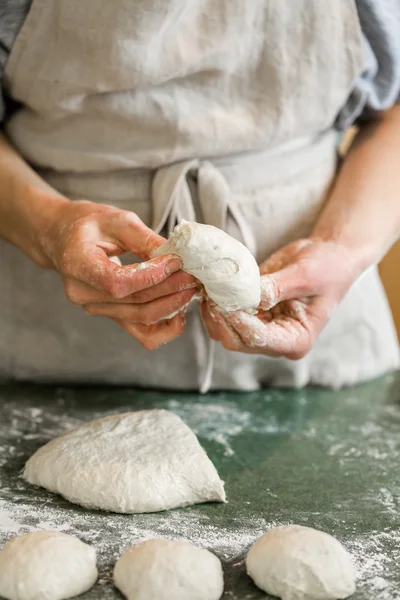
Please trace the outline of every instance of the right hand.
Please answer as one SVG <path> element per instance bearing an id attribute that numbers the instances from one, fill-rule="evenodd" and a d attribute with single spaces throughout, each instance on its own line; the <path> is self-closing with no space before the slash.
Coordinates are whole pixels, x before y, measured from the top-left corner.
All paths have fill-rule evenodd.
<path id="1" fill-rule="evenodd" d="M 153 250 L 165 242 L 164 238 L 158 235 L 146 226 L 135 213 L 86 201 L 67 201 L 60 204 L 56 217 L 41 236 L 41 245 L 52 266 L 60 273 L 68 299 L 75 304 L 81 305 L 89 315 L 106 316 L 115 321 L 147 349 L 153 349 L 172 340 L 182 333 L 185 325 L 185 314 L 189 303 L 197 291 L 196 279 L 181 271 L 181 260 L 173 255 L 167 255 L 148 260 Z M 128 251 L 146 261 L 146 269 L 138 264 L 123 266 L 112 261 L 110 257 L 117 257 Z"/>

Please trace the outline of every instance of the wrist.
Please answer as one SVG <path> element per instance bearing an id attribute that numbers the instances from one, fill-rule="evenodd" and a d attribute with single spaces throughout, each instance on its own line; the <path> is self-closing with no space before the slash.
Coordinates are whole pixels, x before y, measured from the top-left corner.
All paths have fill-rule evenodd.
<path id="1" fill-rule="evenodd" d="M 346 257 L 350 267 L 356 274 L 360 275 L 368 268 L 379 263 L 386 249 L 384 237 L 378 234 L 380 229 L 377 225 L 377 219 L 369 218 L 363 209 L 362 199 L 357 198 L 349 194 L 345 194 L 340 183 L 333 191 L 324 210 L 312 230 L 311 237 L 337 245 Z M 360 205 L 361 210 L 353 210 Z"/>
<path id="2" fill-rule="evenodd" d="M 18 204 L 19 208 L 19 217 L 21 226 L 16 229 L 16 240 L 11 240 L 18 246 L 39 266 L 43 268 L 54 268 L 54 264 L 49 251 L 49 235 L 55 224 L 60 220 L 62 215 L 66 208 L 70 205 L 71 201 L 55 192 L 45 190 L 29 186 L 20 191 Z"/>
<path id="3" fill-rule="evenodd" d="M 317 223 L 312 232 L 311 239 L 328 244 L 335 249 L 335 252 L 340 259 L 351 280 L 354 281 L 365 271 L 375 263 L 373 251 L 369 244 L 365 245 L 359 243 L 350 236 L 346 235 L 344 230 L 340 228 L 336 231 L 334 227 L 326 227 L 325 224 L 321 225 Z"/>

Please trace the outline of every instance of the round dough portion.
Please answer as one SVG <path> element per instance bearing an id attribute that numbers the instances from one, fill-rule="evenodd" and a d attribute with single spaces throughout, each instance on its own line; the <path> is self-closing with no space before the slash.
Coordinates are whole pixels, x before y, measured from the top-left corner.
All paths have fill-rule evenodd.
<path id="1" fill-rule="evenodd" d="M 339 541 L 328 534 L 311 528 L 294 525 L 273 528 L 257 540 L 249 552 L 246 561 L 247 572 L 254 581 L 257 586 L 269 594 L 285 600 L 337 600 L 347 598 L 355 592 L 356 588 L 355 580 L 356 576 L 351 557 Z"/>
<path id="2" fill-rule="evenodd" d="M 121 513 L 155 512 L 182 506 L 211 501 L 225 501 L 224 487 L 214 466 L 201 446 L 192 430 L 174 413 L 164 410 L 145 410 L 97 419 L 53 440 L 38 450 L 28 461 L 25 467 L 24 476 L 29 482 L 61 495 L 72 502 L 86 507 Z"/>
<path id="3" fill-rule="evenodd" d="M 248 249 L 241 242 L 214 226 L 191 222 L 182 220 L 175 228 L 167 241 L 151 255 L 154 257 L 166 254 L 174 254 L 180 257 L 183 263 L 183 270 L 197 278 L 203 285 L 209 297 L 222 309 L 228 312 L 242 310 L 252 312 L 259 306 L 261 298 L 261 283 L 259 267 L 255 259 Z"/>
<path id="4" fill-rule="evenodd" d="M 114 579 L 116 587 L 130 600 L 218 600 L 222 596 L 224 585 L 222 567 L 219 559 L 213 554 L 207 550 L 199 548 L 185 542 L 157 539 L 144 542 L 127 550 L 117 562 L 114 571 Z"/>
<path id="5" fill-rule="evenodd" d="M 7 543 L 0 553 L 0 596 L 10 600 L 60 600 L 70 598 L 81 594 L 90 589 L 96 581 L 98 576 L 96 565 L 96 554 L 95 550 L 75 537 L 60 532 L 48 531 L 40 531 L 17 537 Z"/>

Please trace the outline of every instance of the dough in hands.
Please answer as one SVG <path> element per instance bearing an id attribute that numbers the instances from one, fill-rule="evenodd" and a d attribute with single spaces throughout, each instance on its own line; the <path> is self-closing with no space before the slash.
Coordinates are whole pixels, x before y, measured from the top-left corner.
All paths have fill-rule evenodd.
<path id="1" fill-rule="evenodd" d="M 338 600 L 346 598 L 353 594 L 356 589 L 355 580 L 356 576 L 351 557 L 340 543 L 330 535 L 312 528 L 294 525 L 273 528 L 259 538 L 250 550 L 246 560 L 247 571 L 257 586 L 269 594 L 285 600 Z"/>
<path id="2" fill-rule="evenodd" d="M 117 562 L 114 571 L 114 579 L 116 587 L 130 600 L 218 600 L 222 595 L 224 586 L 222 569 L 220 561 L 215 555 L 208 551 L 184 542 L 157 539 L 144 542 L 127 550 Z"/>
<path id="3" fill-rule="evenodd" d="M 98 576 L 96 565 L 96 554 L 95 550 L 75 537 L 60 532 L 50 531 L 39 531 L 15 538 L 6 544 L 0 554 L 0 596 L 9 600 L 60 600 L 70 598 L 81 594 L 90 589 L 96 581 Z"/>
<path id="4" fill-rule="evenodd" d="M 225 501 L 224 487 L 215 468 L 190 428 L 174 413 L 164 410 L 144 410 L 97 419 L 53 440 L 38 450 L 27 462 L 24 472 L 24 478 L 31 483 L 61 495 L 72 502 L 90 508 L 100 509 L 121 513 L 140 513 L 161 511 L 177 507 L 212 501 Z"/>
<path id="5" fill-rule="evenodd" d="M 228 312 L 242 310 L 253 312 L 259 306 L 261 297 L 261 284 L 259 268 L 255 259 L 248 249 L 240 242 L 223 231 L 213 226 L 182 220 L 175 228 L 168 241 L 151 254 L 154 257 L 166 254 L 174 254 L 180 257 L 183 263 L 183 270 L 197 278 L 203 285 L 208 296 L 222 309 Z"/>

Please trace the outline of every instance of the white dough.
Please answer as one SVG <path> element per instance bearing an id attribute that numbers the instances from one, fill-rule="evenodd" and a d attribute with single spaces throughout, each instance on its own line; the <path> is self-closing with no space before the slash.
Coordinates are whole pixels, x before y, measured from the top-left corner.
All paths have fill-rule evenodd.
<path id="1" fill-rule="evenodd" d="M 39 531 L 15 538 L 6 544 L 0 554 L 0 596 L 10 600 L 60 600 L 70 598 L 81 594 L 90 589 L 96 581 L 98 576 L 96 565 L 96 554 L 95 550 L 75 537 L 60 532 L 50 531 Z"/>
<path id="2" fill-rule="evenodd" d="M 174 254 L 180 257 L 183 263 L 183 270 L 197 278 L 203 285 L 209 297 L 222 309 L 228 312 L 239 310 L 253 311 L 260 305 L 261 291 L 260 272 L 256 260 L 247 248 L 240 242 L 223 231 L 213 226 L 182 220 L 175 228 L 168 241 L 153 253 L 152 257 L 168 254 Z"/>
<path id="3" fill-rule="evenodd" d="M 355 580 L 356 576 L 351 557 L 340 543 L 333 537 L 321 531 L 306 527 L 294 525 L 273 528 L 258 539 L 248 554 L 246 562 L 247 571 L 258 587 L 273 596 L 279 597 L 283 600 L 336 600 L 346 598 L 354 593 L 356 588 Z"/>
<path id="4" fill-rule="evenodd" d="M 165 410 L 146 410 L 102 418 L 88 423 L 50 442 L 36 452 L 27 462 L 23 477 L 30 482 L 57 493 L 74 503 L 87 507 L 122 513 L 139 513 L 160 511 L 176 507 L 211 501 L 225 501 L 224 487 L 215 468 L 191 430 L 177 415 Z"/>
<path id="5" fill-rule="evenodd" d="M 158 539 L 142 543 L 127 550 L 117 562 L 114 571 L 114 583 L 129 600 L 218 600 L 222 595 L 224 586 L 222 569 L 220 561 L 216 556 L 207 550 L 199 548 L 188 543 L 176 541 Z"/>

